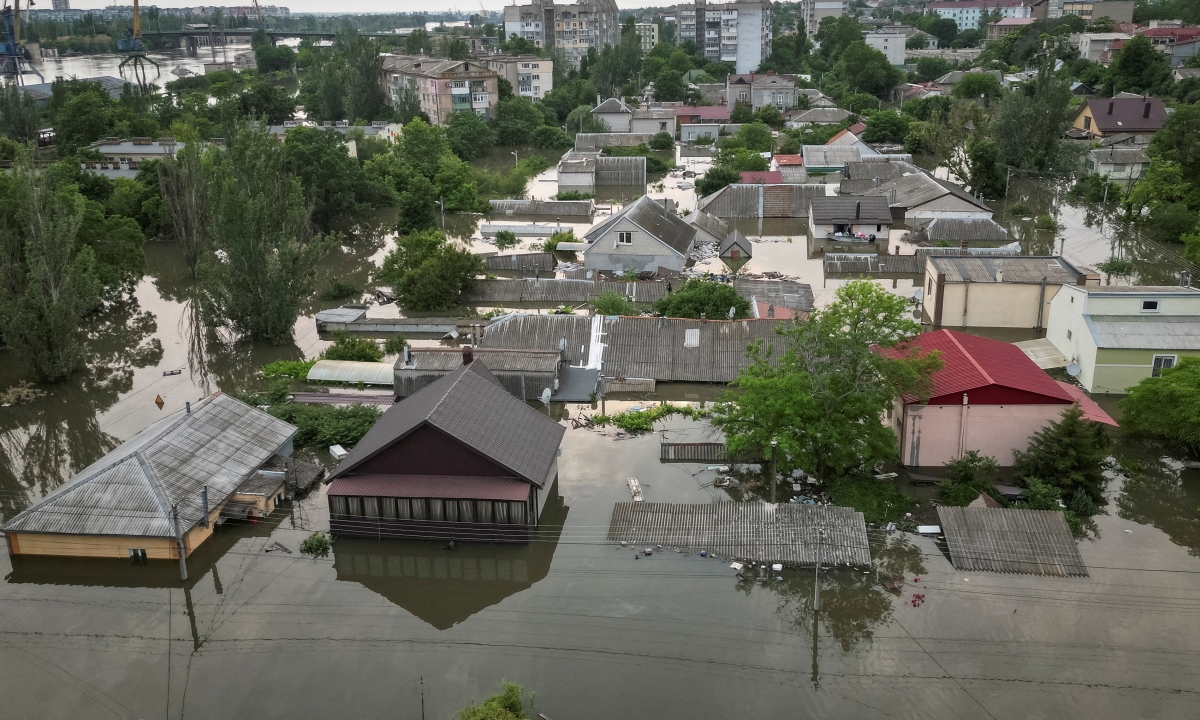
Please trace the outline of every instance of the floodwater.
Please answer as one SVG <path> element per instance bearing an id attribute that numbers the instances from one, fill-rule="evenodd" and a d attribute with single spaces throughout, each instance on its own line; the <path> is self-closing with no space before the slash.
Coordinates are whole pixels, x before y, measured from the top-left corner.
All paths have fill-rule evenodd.
<path id="1" fill-rule="evenodd" d="M 590 430 L 567 430 L 557 487 L 539 540 L 527 546 L 468 545 L 452 552 L 436 542 L 338 541 L 330 558 L 299 557 L 297 546 L 310 532 L 329 527 L 325 499 L 320 491 L 258 524 L 224 528 L 192 557 L 184 583 L 175 564 L 0 557 L 0 676 L 7 691 L 0 718 L 155 717 L 415 717 L 446 718 L 508 678 L 538 692 L 537 709 L 554 718 L 794 716 L 805 717 L 1192 718 L 1199 693 L 1200 476 L 1161 450 L 1114 435 L 1113 453 L 1142 463 L 1140 476 L 1113 479 L 1093 537 L 1080 543 L 1090 578 L 1068 579 L 959 573 L 929 539 L 871 529 L 872 569 L 826 571 L 821 578 L 822 610 L 813 613 L 811 570 L 737 578 L 726 562 L 668 550 L 644 559 L 605 541 L 613 503 L 629 500 L 625 478 L 639 477 L 648 501 L 705 502 L 726 497 L 704 466 L 659 464 L 659 433 L 622 441 Z M 0 516 L 10 517 L 152 421 L 213 390 L 249 386 L 264 362 L 313 356 L 329 343 L 316 333 L 311 314 L 341 301 L 311 301 L 298 320 L 291 345 L 217 344 L 196 330 L 187 301 L 191 286 L 178 251 L 170 243 L 147 243 L 148 272 L 129 301 L 89 327 L 93 367 L 31 402 L 0 408 Z M 750 272 L 776 271 L 812 284 L 820 305 L 842 281 L 823 282 L 819 254 L 811 253 L 798 221 L 753 221 L 737 226 L 757 240 Z M 1141 279 L 1171 277 L 1169 265 L 1119 228 L 1059 203 L 1068 260 L 1091 265 L 1121 251 L 1134 258 Z M 393 242 L 387 234 L 352 239 L 322 266 L 318 289 L 336 277 L 362 288 Z M 657 397 L 692 403 L 716 399 L 718 386 L 663 384 Z M 1051 209 L 1055 197 L 1029 181 L 1015 179 L 1010 205 L 1024 200 L 1038 213 Z M 1048 252 L 1055 236 L 1041 237 L 1026 220 L 1000 217 L 1030 253 Z M 675 418 L 661 426 L 668 441 L 713 440 L 706 427 Z M 482 218 L 449 216 L 447 233 L 468 243 Z M 26 377 L 9 353 L 0 352 L 5 389 Z M 687 206 L 689 192 L 668 176 L 660 192 Z M 920 608 L 909 602 L 914 591 L 926 594 Z M 634 404 L 609 400 L 609 412 Z M 292 551 L 264 552 L 275 541 Z M 581 407 L 553 408 L 556 417 Z"/>
<path id="2" fill-rule="evenodd" d="M 232 61 L 238 53 L 249 51 L 249 45 L 231 45 L 221 48 L 203 48 L 195 54 L 189 55 L 185 50 L 177 49 L 146 53 L 148 57 L 159 65 L 156 69 L 152 64 L 147 66 L 147 81 L 160 87 L 187 74 L 204 74 L 204 63 Z M 45 58 L 33 63 L 33 67 L 42 74 L 45 82 L 51 82 L 56 78 L 86 78 L 102 76 L 122 77 L 136 83 L 131 71 L 121 69 L 120 64 L 127 56 L 119 54 L 98 54 L 69 57 Z M 25 77 L 25 83 L 37 83 L 36 77 L 30 75 Z M 181 67 L 189 72 L 181 75 L 175 73 Z"/>

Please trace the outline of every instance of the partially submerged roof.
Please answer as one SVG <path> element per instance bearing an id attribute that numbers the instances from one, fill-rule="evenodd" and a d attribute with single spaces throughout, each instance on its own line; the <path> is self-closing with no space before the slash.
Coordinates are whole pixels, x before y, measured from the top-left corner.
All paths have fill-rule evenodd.
<path id="1" fill-rule="evenodd" d="M 387 410 L 333 472 L 333 478 L 352 476 L 357 467 L 418 428 L 428 425 L 469 447 L 521 478 L 540 487 L 545 481 L 565 430 L 562 426 L 510 395 L 489 371 L 481 360 L 476 360 L 448 374 Z"/>
<path id="2" fill-rule="evenodd" d="M 1111 145 L 1107 147 L 1094 149 L 1089 152 L 1090 157 L 1097 163 L 1108 164 L 1147 164 L 1151 161 L 1149 157 L 1140 147 L 1120 147 Z"/>
<path id="3" fill-rule="evenodd" d="M 814 307 L 814 295 L 810 285 L 793 281 L 767 280 L 736 278 L 733 282 L 734 289 L 743 297 L 801 311 L 811 311 Z"/>
<path id="4" fill-rule="evenodd" d="M 1088 572 L 1062 512 L 1004 508 L 988 508 L 939 506 L 937 510 L 941 529 L 946 539 L 953 566 L 961 571 L 986 571 L 1006 573 L 1088 577 Z"/>
<path id="5" fill-rule="evenodd" d="M 1192 315 L 1085 315 L 1084 319 L 1098 348 L 1119 349 L 1167 350 L 1200 350 L 1200 316 Z"/>
<path id="6" fill-rule="evenodd" d="M 1040 283 L 1044 280 L 1049 285 L 1075 284 L 1081 273 L 1062 258 L 1043 256 L 1014 256 L 1008 255 L 1001 257 L 982 256 L 964 257 L 931 256 L 927 259 L 936 273 L 945 274 L 947 283 L 970 282 Z"/>
<path id="7" fill-rule="evenodd" d="M 1091 111 L 1092 120 L 1092 129 L 1105 133 L 1114 132 L 1155 132 L 1161 129 L 1167 118 L 1166 109 L 1161 99 L 1152 97 L 1138 97 L 1119 98 L 1092 98 L 1088 100 L 1085 107 Z M 1080 113 L 1085 110 L 1081 106 Z"/>
<path id="8" fill-rule="evenodd" d="M 683 257 L 690 251 L 696 234 L 696 228 L 667 209 L 659 202 L 646 195 L 642 196 L 619 212 L 589 230 L 584 239 L 590 242 L 598 240 L 622 220 L 629 220 Z"/>
<path id="9" fill-rule="evenodd" d="M 948 181 L 937 179 L 923 172 L 906 175 L 884 183 L 877 189 L 868 191 L 868 194 L 880 194 L 889 197 L 891 206 L 909 209 L 918 207 L 947 196 L 952 196 L 983 211 L 991 212 L 990 208 L 972 196 L 961 187 Z"/>
<path id="10" fill-rule="evenodd" d="M 987 242 L 1008 242 L 1008 230 L 989 218 L 964 219 L 952 218 L 936 218 L 923 228 L 929 241 L 934 242 L 941 240 L 952 242 L 972 241 Z"/>
<path id="11" fill-rule="evenodd" d="M 783 183 L 783 177 L 781 171 L 742 171 L 740 174 L 740 182 L 743 184 L 779 184 Z"/>
<path id="12" fill-rule="evenodd" d="M 961 404 L 963 394 L 968 394 L 970 404 L 1071 404 L 1075 399 L 1041 369 L 1019 348 L 1009 343 L 944 329 L 916 336 L 897 350 L 883 352 L 897 356 L 902 350 L 918 349 L 924 354 L 938 351 L 944 368 L 933 374 L 929 404 Z M 917 398 L 906 395 L 906 401 L 915 402 Z"/>
<path id="13" fill-rule="evenodd" d="M 890 209 L 886 198 L 881 196 L 814 196 L 811 200 L 811 218 L 813 223 L 821 225 L 854 223 L 865 224 L 892 224 L 892 219 Z"/>
<path id="14" fill-rule="evenodd" d="M 720 244 L 718 252 L 718 257 L 723 258 L 730 257 L 730 251 L 736 248 L 740 251 L 742 256 L 746 258 L 752 257 L 752 244 L 739 230 L 733 229 Z"/>
<path id="15" fill-rule="evenodd" d="M 217 393 L 192 406 L 190 413 L 181 410 L 151 425 L 90 466 L 42 500 L 11 519 L 4 527 L 5 532 L 20 532 L 147 537 L 175 537 L 171 506 L 178 506 L 181 531 L 186 532 L 202 520 L 201 489 L 207 485 L 210 510 L 233 493 L 261 466 L 289 443 L 297 428 L 228 395 Z"/>

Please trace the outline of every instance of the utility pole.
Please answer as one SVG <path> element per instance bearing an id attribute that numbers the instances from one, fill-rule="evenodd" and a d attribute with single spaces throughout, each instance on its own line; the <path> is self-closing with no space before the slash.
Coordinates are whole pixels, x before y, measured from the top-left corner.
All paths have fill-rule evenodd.
<path id="1" fill-rule="evenodd" d="M 177 504 L 172 506 L 172 518 L 177 544 L 180 566 L 181 577 L 183 581 L 187 581 L 186 549 L 183 537 L 180 528 L 178 508 Z"/>
<path id="2" fill-rule="evenodd" d="M 777 481 L 777 441 L 772 438 L 771 443 L 771 504 L 776 503 Z"/>
<path id="3" fill-rule="evenodd" d="M 819 573 L 821 568 L 824 530 L 818 527 L 817 534 L 818 534 L 816 563 L 814 570 L 814 602 L 813 600 L 814 613 L 819 612 L 820 608 L 820 596 Z"/>

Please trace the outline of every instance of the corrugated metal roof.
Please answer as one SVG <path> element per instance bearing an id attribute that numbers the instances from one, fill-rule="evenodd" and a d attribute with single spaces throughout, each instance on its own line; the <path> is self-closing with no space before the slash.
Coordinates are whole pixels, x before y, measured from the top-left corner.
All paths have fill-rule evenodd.
<path id="1" fill-rule="evenodd" d="M 473 349 L 474 358 L 481 359 L 492 373 L 504 371 L 555 372 L 561 356 L 557 350 L 520 350 L 477 347 Z M 410 363 L 405 366 L 402 356 L 396 363 L 395 370 L 433 370 L 450 372 L 463 364 L 463 352 L 455 348 L 411 348 L 409 352 Z"/>
<path id="2" fill-rule="evenodd" d="M 659 202 L 643 194 L 636 200 L 608 219 L 589 230 L 584 239 L 593 242 L 599 239 L 621 219 L 626 219 L 634 223 L 672 249 L 684 257 L 690 252 L 696 233 L 696 228 L 669 211 Z"/>
<path id="3" fill-rule="evenodd" d="M 826 197 L 829 186 L 820 183 L 763 185 L 738 183 L 730 185 L 700 200 L 698 204 L 701 211 L 724 218 L 749 217 L 807 217 L 813 197 Z"/>
<path id="4" fill-rule="evenodd" d="M 821 124 L 833 124 L 838 123 L 849 117 L 851 113 L 843 109 L 835 107 L 817 107 L 800 113 L 791 118 L 791 122 L 798 123 Z"/>
<path id="5" fill-rule="evenodd" d="M 650 303 L 667 296 L 667 283 L 652 281 L 621 282 L 562 279 L 492 279 L 477 281 L 473 289 L 465 295 L 466 301 L 480 303 L 544 303 L 559 304 L 588 302 L 603 293 L 612 292 L 630 298 L 633 302 Z"/>
<path id="6" fill-rule="evenodd" d="M 735 229 L 727 235 L 720 245 L 718 251 L 718 256 L 722 258 L 729 257 L 730 252 L 733 248 L 737 248 L 746 259 L 752 258 L 752 243 L 739 231 Z"/>
<path id="7" fill-rule="evenodd" d="M 885 198 L 877 196 L 814 196 L 811 200 L 811 214 L 813 223 L 823 225 L 855 222 L 869 224 L 881 224 L 890 225 L 892 221 L 890 209 Z"/>
<path id="8" fill-rule="evenodd" d="M 575 216 L 591 216 L 594 212 L 594 200 L 541 200 L 495 199 L 489 201 L 489 209 L 491 213 L 510 213 L 516 215 Z"/>
<path id="9" fill-rule="evenodd" d="M 1076 286 L 1075 288 L 1091 295 L 1118 294 L 1186 294 L 1200 296 L 1200 288 L 1180 286 Z"/>
<path id="10" fill-rule="evenodd" d="M 805 165 L 810 171 L 815 168 L 829 168 L 842 166 L 848 162 L 858 162 L 862 156 L 857 146 L 804 145 L 802 149 L 802 154 Z"/>
<path id="11" fill-rule="evenodd" d="M 939 506 L 937 510 L 942 532 L 946 538 L 953 566 L 959 570 L 1026 574 L 1088 577 L 1088 572 L 1062 512 L 1004 508 L 974 508 Z"/>
<path id="12" fill-rule="evenodd" d="M 512 501 L 526 501 L 530 494 L 530 483 L 517 478 L 453 476 L 401 475 L 362 475 L 336 478 L 329 486 L 328 495 L 333 496 L 474 499 Z"/>
<path id="13" fill-rule="evenodd" d="M 645 156 L 612 156 L 600 155 L 595 160 L 595 185 L 614 185 L 618 186 L 645 185 L 646 181 L 647 164 Z"/>
<path id="14" fill-rule="evenodd" d="M 329 322 L 342 323 L 353 322 L 365 316 L 367 310 L 360 308 L 339 307 L 333 309 L 318 311 L 315 316 L 315 319 L 318 324 Z"/>
<path id="15" fill-rule="evenodd" d="M 1073 397 L 1065 391 L 1030 359 L 1021 349 L 1012 344 L 949 330 L 944 329 L 933 332 L 921 334 L 904 344 L 903 348 L 916 348 L 926 353 L 939 351 L 944 367 L 933 374 L 930 403 L 937 404 L 940 399 L 948 398 L 955 402 L 961 402 L 961 394 L 994 386 L 1009 388 L 1042 397 L 1045 403 L 1073 403 Z M 971 404 L 987 404 L 971 398 Z M 900 351 L 883 351 L 888 354 L 898 354 Z M 905 397 L 910 403 L 917 398 Z"/>
<path id="16" fill-rule="evenodd" d="M 1098 348 L 1119 349 L 1174 350 L 1200 350 L 1200 316 L 1133 315 L 1117 316 L 1087 315 L 1085 319 Z"/>
<path id="17" fill-rule="evenodd" d="M 908 162 L 883 157 L 879 158 L 865 158 L 859 161 L 847 163 L 843 177 L 853 179 L 878 179 L 883 182 L 901 177 L 908 174 L 924 172 L 920 168 Z"/>
<path id="18" fill-rule="evenodd" d="M 771 304 L 803 311 L 811 311 L 814 307 L 814 295 L 810 285 L 792 281 L 744 279 L 738 278 L 733 281 L 733 285 L 739 294 L 748 299 L 753 297 L 757 300 Z"/>
<path id="19" fill-rule="evenodd" d="M 1008 233 L 1006 229 L 991 219 L 964 219 L 936 218 L 925 227 L 925 233 L 931 242 L 942 240 L 959 242 L 964 241 L 981 241 L 1008 242 Z"/>
<path id="20" fill-rule="evenodd" d="M 948 283 L 967 282 L 999 282 L 997 272 L 1003 272 L 1002 281 L 1014 283 L 1040 283 L 1044 277 L 1048 285 L 1074 284 L 1078 279 L 1080 273 L 1062 258 L 1045 256 L 1011 256 L 995 257 L 977 256 L 969 257 L 961 256 L 941 257 L 932 254 L 928 259 L 936 273 L 944 273 Z"/>
<path id="21" fill-rule="evenodd" d="M 715 238 L 726 238 L 729 234 L 729 225 L 718 217 L 700 211 L 696 211 L 687 218 L 688 222 L 699 229 L 704 231 Z"/>
<path id="22" fill-rule="evenodd" d="M 392 364 L 381 362 L 368 362 L 333 360 L 319 360 L 311 367 L 307 377 L 307 382 L 331 382 L 356 384 L 360 383 L 372 385 L 393 385 Z"/>
<path id="23" fill-rule="evenodd" d="M 1126 148 L 1111 146 L 1104 148 L 1091 150 L 1089 154 L 1094 162 L 1104 164 L 1147 164 L 1151 161 L 1149 157 L 1141 148 Z"/>
<path id="24" fill-rule="evenodd" d="M 498 255 L 485 258 L 484 263 L 485 269 L 491 271 L 534 271 L 543 272 L 553 270 L 557 263 L 553 253 L 545 252 L 533 253 L 502 255 Z"/>
<path id="25" fill-rule="evenodd" d="M 428 424 L 531 483 L 542 486 L 554 460 L 565 429 L 557 423 L 510 395 L 486 368 L 485 361 L 478 360 L 459 368 L 388 409 L 335 470 L 334 477 L 352 475 L 356 467 L 419 427 Z"/>
<path id="26" fill-rule="evenodd" d="M 501 318 L 487 326 L 478 345 L 485 348 L 498 348 L 532 350 L 556 350 L 565 339 L 565 356 L 570 365 L 581 365 L 586 362 L 591 341 L 592 318 L 579 315 L 541 315 L 513 314 Z"/>
<path id="27" fill-rule="evenodd" d="M 747 347 L 757 339 L 772 347 L 772 358 L 781 355 L 783 342 L 775 331 L 790 321 L 776 320 L 701 321 L 688 319 L 641 317 L 609 318 L 604 324 L 605 338 L 604 370 L 606 377 L 654 379 L 660 381 L 731 383 L 748 364 Z M 694 342 L 687 342 L 689 330 L 693 333 Z"/>
<path id="28" fill-rule="evenodd" d="M 210 508 L 217 505 L 238 489 L 247 477 L 287 443 L 297 428 L 229 396 L 218 393 L 194 405 L 190 414 L 181 411 L 153 424 L 87 468 L 38 503 L 13 518 L 4 527 L 4 531 L 97 535 L 122 535 L 144 537 L 174 537 L 170 507 L 177 503 L 184 533 L 199 522 L 202 516 L 200 489 L 208 484 Z"/>

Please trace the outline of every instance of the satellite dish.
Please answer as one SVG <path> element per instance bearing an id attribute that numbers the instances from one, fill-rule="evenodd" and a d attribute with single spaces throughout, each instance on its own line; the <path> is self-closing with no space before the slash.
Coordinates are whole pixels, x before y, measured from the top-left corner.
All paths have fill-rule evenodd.
<path id="1" fill-rule="evenodd" d="M 1080 366 L 1076 363 L 1072 362 L 1066 366 L 1066 371 L 1070 376 L 1075 377 L 1079 375 L 1080 371 Z"/>
<path id="2" fill-rule="evenodd" d="M 541 402 L 548 406 L 550 402 L 551 393 L 551 389 L 548 387 L 542 391 L 540 398 Z"/>

